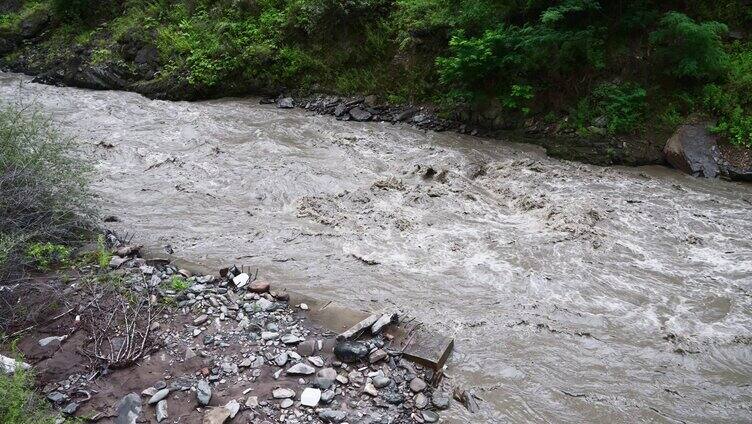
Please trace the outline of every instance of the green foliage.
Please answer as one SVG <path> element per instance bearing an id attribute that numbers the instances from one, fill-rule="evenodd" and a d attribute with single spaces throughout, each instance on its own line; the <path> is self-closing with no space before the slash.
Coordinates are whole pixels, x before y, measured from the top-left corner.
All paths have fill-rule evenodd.
<path id="1" fill-rule="evenodd" d="M 33 243 L 27 246 L 26 253 L 27 257 L 31 260 L 32 264 L 42 271 L 46 271 L 57 265 L 65 265 L 69 263 L 71 254 L 70 249 L 65 246 L 58 244 L 48 243 Z"/>
<path id="2" fill-rule="evenodd" d="M 513 84 L 508 95 L 504 96 L 502 99 L 502 105 L 508 109 L 512 110 L 519 111 L 526 115 L 530 113 L 529 103 L 534 97 L 534 90 L 532 86 L 526 85 Z"/>
<path id="3" fill-rule="evenodd" d="M 33 390 L 33 376 L 29 371 L 19 370 L 11 376 L 0 372 L 0 422 L 7 424 L 51 424 L 55 422 L 55 417 L 44 402 Z"/>
<path id="4" fill-rule="evenodd" d="M 728 30 L 726 25 L 716 22 L 697 23 L 686 15 L 676 12 L 669 12 L 662 18 L 658 29 L 650 34 L 650 42 L 655 48 L 656 59 L 660 66 L 664 67 L 663 71 L 670 76 L 700 80 L 716 80 L 721 79 L 725 76 L 728 69 L 728 57 L 723 49 L 721 38 Z"/>
<path id="5" fill-rule="evenodd" d="M 607 128 L 610 134 L 632 132 L 644 119 L 646 108 L 646 90 L 634 84 L 615 84 L 607 83 L 599 86 L 593 91 L 592 96 L 595 102 L 595 110 L 597 114 L 604 116 L 607 120 Z"/>
<path id="6" fill-rule="evenodd" d="M 703 88 L 703 102 L 706 109 L 718 117 L 718 123 L 714 130 L 727 138 L 735 144 L 743 146 L 752 147 L 752 44 L 736 43 L 731 49 L 728 81 L 725 85 L 709 84 Z"/>
<path id="7" fill-rule="evenodd" d="M 99 268 L 104 270 L 108 269 L 111 260 L 113 256 L 109 249 L 107 248 L 104 235 L 99 234 L 97 240 L 97 245 L 96 258 Z"/>
<path id="8" fill-rule="evenodd" d="M 73 141 L 59 134 L 50 124 L 47 118 L 30 108 L 22 109 L 0 104 L 0 187 L 0 237 L 3 241 L 5 267 L 0 268 L 0 279 L 8 277 L 14 271 L 27 264 L 27 247 L 34 242 L 57 244 L 67 244 L 80 238 L 82 231 L 91 227 L 93 212 L 91 208 L 91 196 L 86 187 L 87 168 L 84 162 L 76 156 Z"/>
<path id="9" fill-rule="evenodd" d="M 171 290 L 178 292 L 182 292 L 188 289 L 190 285 L 186 279 L 180 276 L 173 276 L 170 281 L 169 286 Z"/>

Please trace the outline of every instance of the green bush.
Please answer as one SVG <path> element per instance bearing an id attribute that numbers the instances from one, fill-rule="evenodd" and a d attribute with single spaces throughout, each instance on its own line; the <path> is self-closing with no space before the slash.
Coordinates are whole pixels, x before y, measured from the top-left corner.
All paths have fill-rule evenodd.
<path id="1" fill-rule="evenodd" d="M 15 374 L 11 375 L 0 373 L 0 421 L 4 424 L 51 424 L 55 422 L 55 417 L 43 399 L 42 399 L 33 391 L 33 378 L 30 372 L 22 370 L 18 370 Z"/>
<path id="2" fill-rule="evenodd" d="M 729 64 L 728 57 L 723 48 L 721 38 L 728 30 L 726 25 L 713 21 L 700 23 L 696 22 L 684 14 L 676 12 L 669 12 L 660 21 L 659 28 L 650 34 L 650 42 L 655 48 L 655 58 L 658 65 L 664 68 L 663 72 L 673 77 L 700 80 L 719 80 L 726 76 Z"/>
<path id="3" fill-rule="evenodd" d="M 608 83 L 600 85 L 593 91 L 592 96 L 595 102 L 595 112 L 607 119 L 607 128 L 610 134 L 623 133 L 627 133 L 636 129 L 644 120 L 647 105 L 646 100 L 646 90 L 639 86 L 627 83 L 619 84 Z"/>
<path id="4" fill-rule="evenodd" d="M 70 248 L 59 244 L 48 243 L 33 243 L 28 246 L 27 245 L 26 254 L 32 265 L 39 269 L 44 271 L 49 270 L 54 266 L 59 265 L 64 265 L 68 264 L 71 256 Z"/>
<path id="5" fill-rule="evenodd" d="M 75 146 L 72 140 L 63 136 L 54 129 L 46 117 L 33 110 L 0 105 L 0 188 L 0 261 L 0 280 L 7 278 L 21 267 L 32 263 L 27 253 L 34 251 L 32 243 L 41 243 L 36 247 L 58 244 L 67 244 L 79 239 L 85 229 L 91 228 L 93 212 L 91 205 L 91 196 L 86 187 L 87 168 L 83 161 L 75 155 Z"/>

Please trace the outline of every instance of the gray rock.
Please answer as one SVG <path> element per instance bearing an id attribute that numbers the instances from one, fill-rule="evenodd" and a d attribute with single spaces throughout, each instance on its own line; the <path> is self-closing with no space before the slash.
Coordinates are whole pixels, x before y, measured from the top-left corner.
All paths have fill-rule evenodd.
<path id="1" fill-rule="evenodd" d="M 391 379 L 384 376 L 375 376 L 372 380 L 373 383 L 375 388 L 380 389 L 389 386 L 391 383 Z"/>
<path id="2" fill-rule="evenodd" d="M 324 362 L 322 358 L 318 356 L 312 356 L 308 358 L 308 361 L 313 365 L 317 367 L 322 367 L 324 366 Z"/>
<path id="3" fill-rule="evenodd" d="M 409 385 L 411 390 L 412 391 L 416 393 L 421 392 L 425 389 L 427 385 L 426 384 L 423 380 L 417 377 L 416 377 L 411 380 Z"/>
<path id="4" fill-rule="evenodd" d="M 291 398 L 295 397 L 295 393 L 292 389 L 284 388 L 278 388 L 273 390 L 272 394 L 274 399 L 284 399 Z"/>
<path id="5" fill-rule="evenodd" d="M 334 398 L 336 393 L 332 390 L 327 390 L 322 393 L 320 401 L 325 404 L 329 404 Z"/>
<path id="6" fill-rule="evenodd" d="M 297 352 L 300 355 L 305 357 L 310 356 L 314 354 L 316 350 L 316 340 L 307 340 L 302 342 L 298 345 Z"/>
<path id="7" fill-rule="evenodd" d="M 283 409 L 287 409 L 294 405 L 294 401 L 291 399 L 283 399 L 280 403 L 280 407 Z"/>
<path id="8" fill-rule="evenodd" d="M 225 407 L 230 413 L 230 419 L 234 418 L 236 416 L 240 409 L 240 403 L 233 399 L 226 404 Z"/>
<path id="9" fill-rule="evenodd" d="M 209 318 L 208 315 L 204 314 L 201 315 L 194 319 L 193 324 L 193 325 L 198 326 L 199 326 L 207 322 Z"/>
<path id="10" fill-rule="evenodd" d="M 226 422 L 230 417 L 231 412 L 225 407 L 216 407 L 208 410 L 204 415 L 202 424 L 222 424 Z"/>
<path id="11" fill-rule="evenodd" d="M 259 406 L 258 396 L 249 396 L 245 403 L 245 406 L 249 408 L 255 408 Z"/>
<path id="12" fill-rule="evenodd" d="M 422 411 L 421 413 L 423 420 L 427 423 L 433 423 L 438 422 L 439 418 L 438 414 L 432 411 Z"/>
<path id="13" fill-rule="evenodd" d="M 142 410 L 142 405 L 140 396 L 135 393 L 130 393 L 121 399 L 115 406 L 116 419 L 115 420 L 116 424 L 136 424 L 136 422 L 139 417 Z"/>
<path id="14" fill-rule="evenodd" d="M 428 405 L 429 402 L 427 397 L 422 393 L 418 393 L 414 398 L 414 404 L 416 408 L 421 409 L 425 409 Z"/>
<path id="15" fill-rule="evenodd" d="M 298 363 L 287 369 L 286 374 L 293 375 L 310 375 L 316 372 L 315 368 L 303 363 Z"/>
<path id="16" fill-rule="evenodd" d="M 162 400 L 166 398 L 170 391 L 169 388 L 165 388 L 158 391 L 149 399 L 148 404 L 151 405 L 155 404 Z"/>
<path id="17" fill-rule="evenodd" d="M 196 389 L 197 399 L 200 405 L 208 405 L 211 399 L 212 395 L 212 391 L 208 381 L 204 380 L 200 380 L 197 385 Z"/>
<path id="18" fill-rule="evenodd" d="M 716 137 L 709 133 L 707 124 L 688 125 L 680 126 L 673 135 L 667 142 L 663 152 L 666 159 L 674 167 L 694 176 L 703 176 L 707 178 L 714 178 L 718 176 L 719 172 L 719 168 L 715 158 L 714 151 L 717 149 L 716 144 Z"/>
<path id="19" fill-rule="evenodd" d="M 71 402 L 65 406 L 61 411 L 63 414 L 72 416 L 76 412 L 80 405 L 76 402 Z"/>
<path id="20" fill-rule="evenodd" d="M 256 301 L 254 305 L 254 309 L 265 312 L 267 312 L 273 309 L 274 307 L 274 303 L 265 298 L 261 298 Z"/>
<path id="21" fill-rule="evenodd" d="M 357 106 L 349 111 L 350 115 L 354 121 L 367 121 L 371 119 L 372 118 L 372 114 L 366 110 Z"/>
<path id="22" fill-rule="evenodd" d="M 318 416 L 322 421 L 330 423 L 342 423 L 347 418 L 347 414 L 345 411 L 328 409 L 323 410 L 319 411 Z"/>
<path id="23" fill-rule="evenodd" d="M 369 361 L 372 365 L 373 364 L 382 360 L 387 359 L 388 355 L 385 351 L 381 349 L 377 349 L 369 355 Z"/>
<path id="24" fill-rule="evenodd" d="M 156 410 L 156 416 L 157 422 L 160 422 L 168 418 L 167 408 L 167 404 L 166 400 L 162 400 L 157 403 Z"/>
<path id="25" fill-rule="evenodd" d="M 261 335 L 262 340 L 266 341 L 275 340 L 279 338 L 279 333 L 273 332 L 262 332 Z"/>
<path id="26" fill-rule="evenodd" d="M 298 336 L 291 334 L 285 334 L 281 339 L 281 341 L 285 344 L 291 345 L 292 344 L 296 344 L 302 342 L 304 339 Z"/>
<path id="27" fill-rule="evenodd" d="M 294 104 L 293 99 L 289 97 L 286 97 L 279 100 L 278 99 L 277 106 L 278 108 L 289 109 L 294 108 Z"/>
<path id="28" fill-rule="evenodd" d="M 435 407 L 440 410 L 445 410 L 449 408 L 450 404 L 450 396 L 443 394 L 437 394 L 435 392 L 432 398 L 432 402 Z"/>
<path id="29" fill-rule="evenodd" d="M 402 394 L 395 392 L 387 391 L 382 393 L 381 394 L 381 398 L 387 402 L 391 404 L 397 405 L 403 403 L 404 401 L 404 397 Z"/>
<path id="30" fill-rule="evenodd" d="M 313 382 L 314 386 L 325 390 L 330 388 L 334 383 L 337 377 L 337 372 L 332 368 L 323 368 L 317 372 L 316 377 Z"/>
<path id="31" fill-rule="evenodd" d="M 59 346 L 62 341 L 67 337 L 64 336 L 53 336 L 51 337 L 47 337 L 39 340 L 38 342 L 40 347 L 44 348 L 51 347 L 55 347 Z"/>
<path id="32" fill-rule="evenodd" d="M 341 361 L 347 363 L 352 363 L 365 358 L 368 356 L 369 350 L 367 346 L 360 342 L 345 341 L 337 343 L 334 349 L 335 356 Z"/>
<path id="33" fill-rule="evenodd" d="M 286 365 L 289 359 L 289 355 L 285 352 L 279 354 L 274 360 L 277 366 L 278 366 L 282 367 Z"/>
<path id="34" fill-rule="evenodd" d="M 301 405 L 311 407 L 316 407 L 321 399 L 322 394 L 321 390 L 313 388 L 307 388 L 302 391 L 301 397 Z"/>
<path id="35" fill-rule="evenodd" d="M 375 397 L 379 395 L 379 391 L 375 388 L 372 382 L 367 382 L 365 386 L 363 391 L 367 394 L 372 396 Z"/>
<path id="36" fill-rule="evenodd" d="M 64 402 L 68 397 L 64 394 L 58 391 L 54 391 L 52 392 L 51 392 L 46 396 L 48 400 L 54 404 L 58 404 Z"/>

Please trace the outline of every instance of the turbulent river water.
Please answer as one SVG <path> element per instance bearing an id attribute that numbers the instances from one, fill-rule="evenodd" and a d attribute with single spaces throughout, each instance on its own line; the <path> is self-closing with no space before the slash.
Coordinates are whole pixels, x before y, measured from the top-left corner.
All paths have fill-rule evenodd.
<path id="1" fill-rule="evenodd" d="M 141 242 L 172 245 L 178 255 L 211 265 L 233 263 L 259 267 L 262 278 L 309 294 L 373 310 L 399 309 L 456 338 L 456 348 L 447 372 L 450 383 L 474 389 L 483 400 L 481 413 L 472 415 L 455 403 L 442 422 L 752 422 L 752 185 L 697 179 L 663 168 L 603 168 L 547 158 L 538 148 L 453 134 L 425 132 L 399 124 L 338 122 L 331 117 L 259 105 L 257 99 L 228 99 L 192 103 L 153 101 L 132 93 L 91 91 L 38 85 L 23 76 L 0 73 L 0 95 L 3 101 L 37 105 L 68 133 L 80 139 L 95 168 L 94 187 L 105 213 L 118 216 L 117 230 L 131 233 Z"/>

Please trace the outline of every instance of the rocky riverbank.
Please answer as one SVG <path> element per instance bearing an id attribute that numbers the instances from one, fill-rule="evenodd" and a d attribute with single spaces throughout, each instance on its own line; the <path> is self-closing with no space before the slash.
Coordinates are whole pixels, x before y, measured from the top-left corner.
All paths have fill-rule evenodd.
<path id="1" fill-rule="evenodd" d="M 157 260 L 147 260 L 139 256 L 139 246 L 123 243 L 111 236 L 113 254 L 105 270 L 98 265 L 86 265 L 58 274 L 38 277 L 37 290 L 17 286 L 3 291 L 3 297 L 14 298 L 25 308 L 40 312 L 17 322 L 18 347 L 37 375 L 41 391 L 64 417 L 85 417 L 95 422 L 137 423 L 268 423 L 272 422 L 427 423 L 439 421 L 440 411 L 450 407 L 450 389 L 437 371 L 409 362 L 393 344 L 388 328 L 397 321 L 391 316 L 364 329 L 365 336 L 342 337 L 311 322 L 306 303 L 291 304 L 287 292 L 259 279 L 254 274 L 234 267 L 222 271 L 221 276 L 200 275 Z M 456 395 L 471 411 L 479 408 L 475 396 L 458 389 Z"/>

